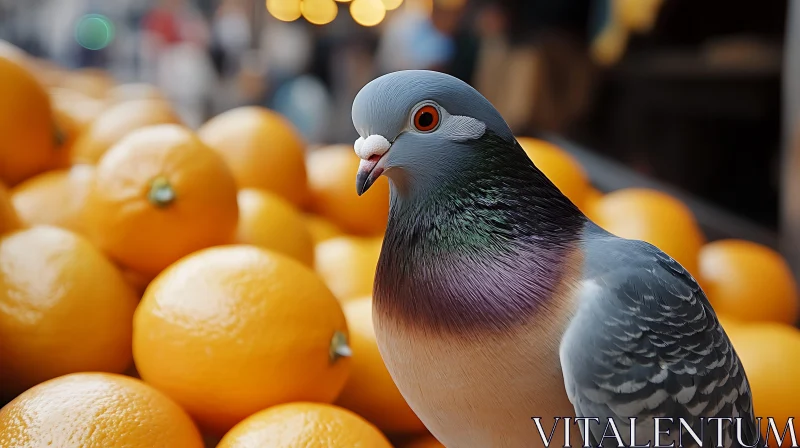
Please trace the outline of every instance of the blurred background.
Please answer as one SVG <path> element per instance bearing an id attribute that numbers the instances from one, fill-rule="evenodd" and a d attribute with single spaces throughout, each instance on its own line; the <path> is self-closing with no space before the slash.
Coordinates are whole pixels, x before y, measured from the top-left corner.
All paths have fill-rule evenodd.
<path id="1" fill-rule="evenodd" d="M 738 236 L 783 249 L 792 257 L 795 269 L 800 269 L 797 250 L 799 221 L 798 186 L 789 187 L 792 177 L 798 177 L 798 157 L 786 149 L 792 126 L 783 126 L 782 99 L 793 89 L 784 81 L 789 1 L 772 1 L 754 8 L 750 2 L 670 0 L 323 0 L 277 0 L 264 1 L 245 0 L 1 0 L 0 38 L 69 69 L 105 69 L 119 82 L 142 82 L 155 85 L 173 101 L 185 122 L 196 127 L 219 112 L 241 105 L 263 105 L 288 116 L 310 144 L 350 143 L 357 137 L 349 117 L 349 107 L 359 88 L 377 75 L 406 68 L 443 70 L 472 84 L 495 104 L 518 135 L 554 136 L 583 162 L 594 184 L 603 191 L 657 182 L 690 205 L 711 237 Z"/>

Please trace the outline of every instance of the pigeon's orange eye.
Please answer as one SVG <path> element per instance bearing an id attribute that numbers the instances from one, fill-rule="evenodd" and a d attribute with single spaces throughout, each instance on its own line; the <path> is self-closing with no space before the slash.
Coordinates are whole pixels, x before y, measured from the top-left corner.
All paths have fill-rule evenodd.
<path id="1" fill-rule="evenodd" d="M 440 114 L 437 108 L 430 105 L 426 105 L 417 110 L 414 116 L 414 125 L 420 132 L 428 132 L 434 130 L 438 125 L 440 121 Z"/>

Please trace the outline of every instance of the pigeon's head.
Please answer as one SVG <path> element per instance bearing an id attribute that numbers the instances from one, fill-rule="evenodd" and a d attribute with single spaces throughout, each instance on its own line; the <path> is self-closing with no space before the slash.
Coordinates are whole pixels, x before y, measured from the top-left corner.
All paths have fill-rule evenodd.
<path id="1" fill-rule="evenodd" d="M 397 72 L 385 75 L 370 82 L 358 93 L 352 108 L 353 124 L 361 137 L 355 142 L 355 150 L 361 160 L 357 178 L 357 191 L 360 196 L 384 173 L 398 185 L 429 184 L 422 187 L 432 187 L 447 175 L 464 168 L 466 161 L 474 159 L 474 147 L 490 135 L 513 144 L 514 137 L 507 124 L 488 100 L 466 83 L 452 76 L 437 72 L 413 70 Z"/>

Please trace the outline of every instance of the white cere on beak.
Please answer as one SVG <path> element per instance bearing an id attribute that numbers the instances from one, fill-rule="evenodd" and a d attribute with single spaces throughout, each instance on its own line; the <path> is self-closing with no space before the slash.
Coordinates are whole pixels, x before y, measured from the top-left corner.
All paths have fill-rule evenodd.
<path id="1" fill-rule="evenodd" d="M 387 152 L 391 146 L 388 140 L 384 137 L 380 135 L 369 135 L 366 139 L 360 138 L 355 142 L 354 147 L 356 153 L 361 159 L 366 160 L 375 155 L 381 156 Z"/>

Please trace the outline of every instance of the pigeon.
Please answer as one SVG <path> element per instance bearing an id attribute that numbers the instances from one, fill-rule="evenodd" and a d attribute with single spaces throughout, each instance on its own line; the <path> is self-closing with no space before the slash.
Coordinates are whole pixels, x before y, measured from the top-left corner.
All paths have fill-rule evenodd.
<path id="1" fill-rule="evenodd" d="M 390 182 L 390 212 L 374 283 L 373 316 L 380 353 L 402 396 L 434 436 L 447 447 L 631 446 L 680 441 L 683 446 L 721 446 L 747 446 L 758 436 L 748 379 L 736 353 L 699 284 L 680 264 L 649 243 L 617 237 L 594 224 L 533 164 L 493 105 L 468 84 L 445 73 L 413 70 L 385 74 L 364 86 L 353 102 L 352 119 L 359 136 L 353 148 L 361 160 L 355 182 L 360 196 L 383 174 Z"/>

